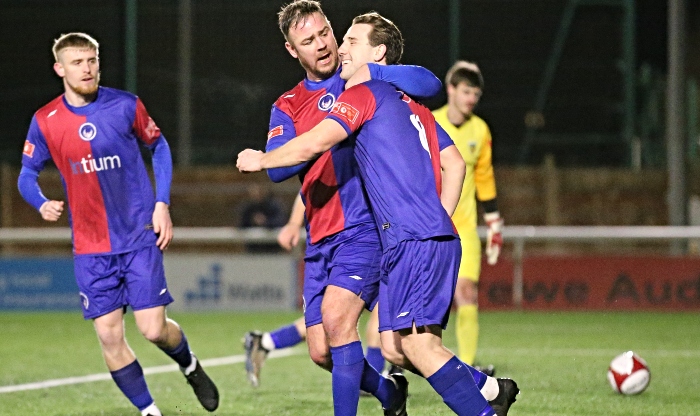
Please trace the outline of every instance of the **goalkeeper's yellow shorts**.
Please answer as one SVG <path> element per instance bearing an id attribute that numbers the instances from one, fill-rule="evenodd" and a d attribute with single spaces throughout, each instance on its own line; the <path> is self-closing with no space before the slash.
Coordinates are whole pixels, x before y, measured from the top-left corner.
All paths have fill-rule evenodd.
<path id="1" fill-rule="evenodd" d="M 458 276 L 460 278 L 465 278 L 478 283 L 481 263 L 481 243 L 476 228 L 473 228 L 459 232 L 461 241 L 462 253 Z"/>

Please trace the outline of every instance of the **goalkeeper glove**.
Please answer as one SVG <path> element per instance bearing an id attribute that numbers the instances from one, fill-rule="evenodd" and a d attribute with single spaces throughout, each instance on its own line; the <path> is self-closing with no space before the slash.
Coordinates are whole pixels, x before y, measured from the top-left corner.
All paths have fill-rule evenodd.
<path id="1" fill-rule="evenodd" d="M 484 219 L 488 227 L 487 234 L 487 240 L 485 254 L 486 252 L 487 262 L 490 266 L 496 264 L 503 245 L 502 229 L 504 222 L 498 211 L 487 213 L 484 214 Z"/>

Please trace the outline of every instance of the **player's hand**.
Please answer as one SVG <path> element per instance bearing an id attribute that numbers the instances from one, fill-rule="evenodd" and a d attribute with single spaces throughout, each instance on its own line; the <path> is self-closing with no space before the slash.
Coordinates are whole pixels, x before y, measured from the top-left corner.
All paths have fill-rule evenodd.
<path id="1" fill-rule="evenodd" d="M 156 244 L 162 251 L 167 249 L 173 237 L 173 226 L 170 215 L 168 205 L 163 202 L 157 202 L 152 216 L 153 226 L 153 230 L 158 236 Z"/>
<path id="2" fill-rule="evenodd" d="M 278 243 L 281 247 L 287 251 L 291 251 L 292 248 L 297 246 L 300 238 L 300 226 L 295 224 L 288 223 L 282 227 L 277 236 Z"/>
<path id="3" fill-rule="evenodd" d="M 487 234 L 487 240 L 485 253 L 487 257 L 487 262 L 490 266 L 496 264 L 502 248 L 503 244 L 502 230 L 504 222 L 497 210 L 496 212 L 484 213 L 484 219 L 488 227 Z"/>
<path id="4" fill-rule="evenodd" d="M 57 221 L 60 217 L 63 211 L 64 207 L 64 201 L 50 200 L 43 203 L 39 210 L 41 215 L 44 220 L 53 222 Z"/>
<path id="5" fill-rule="evenodd" d="M 239 170 L 239 171 L 244 173 L 249 172 L 257 172 L 262 170 L 261 164 L 261 160 L 264 154 L 263 152 L 251 149 L 245 149 L 238 154 L 236 166 Z"/>
<path id="6" fill-rule="evenodd" d="M 368 65 L 364 64 L 351 76 L 346 83 L 345 89 L 348 89 L 354 86 L 371 80 L 371 74 Z"/>

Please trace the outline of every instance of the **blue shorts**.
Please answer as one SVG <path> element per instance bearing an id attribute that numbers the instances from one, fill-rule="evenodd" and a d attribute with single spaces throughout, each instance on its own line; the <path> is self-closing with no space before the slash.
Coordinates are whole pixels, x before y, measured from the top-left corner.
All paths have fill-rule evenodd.
<path id="1" fill-rule="evenodd" d="M 380 276 L 379 268 L 381 257 L 381 245 L 378 233 L 374 224 L 364 224 L 342 231 L 326 238 L 314 245 L 307 245 L 305 259 L 304 286 L 303 290 L 305 323 L 307 327 L 322 323 L 321 306 L 326 286 L 331 285 L 346 289 L 359 296 L 365 303 L 365 307 L 371 310 L 377 302 Z"/>
<path id="2" fill-rule="evenodd" d="M 134 311 L 173 303 L 173 299 L 167 288 L 163 264 L 163 256 L 161 251 L 157 246 L 153 245 L 125 253 L 108 255 L 88 256 L 74 256 L 75 273 L 83 308 L 83 315 L 85 319 L 94 319 L 130 304 Z"/>
<path id="3" fill-rule="evenodd" d="M 460 239 L 449 236 L 417 241 L 412 240 L 400 242 L 397 246 L 386 252 L 382 260 L 382 282 L 379 299 L 379 331 L 398 330 L 412 327 L 414 322 L 416 326 L 439 325 L 444 329 L 447 324 L 456 284 L 461 256 Z"/>

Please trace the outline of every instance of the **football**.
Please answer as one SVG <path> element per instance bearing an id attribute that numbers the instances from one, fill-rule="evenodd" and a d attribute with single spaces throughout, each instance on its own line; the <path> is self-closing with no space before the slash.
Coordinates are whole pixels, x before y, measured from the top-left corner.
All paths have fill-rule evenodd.
<path id="1" fill-rule="evenodd" d="M 615 392 L 626 395 L 633 395 L 641 393 L 648 387 L 650 380 L 650 372 L 647 363 L 638 355 L 632 351 L 628 351 L 616 356 L 611 362 L 607 374 L 609 382 Z"/>

